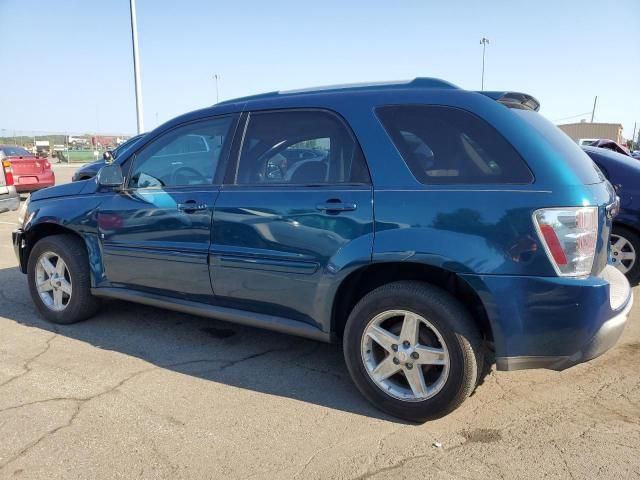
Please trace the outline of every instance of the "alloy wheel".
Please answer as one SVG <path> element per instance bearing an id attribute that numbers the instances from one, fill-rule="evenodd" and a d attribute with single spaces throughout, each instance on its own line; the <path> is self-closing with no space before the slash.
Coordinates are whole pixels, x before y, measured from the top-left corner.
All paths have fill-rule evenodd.
<path id="1" fill-rule="evenodd" d="M 422 401 L 432 397 L 442 390 L 449 374 L 450 358 L 446 345 L 439 331 L 425 318 L 413 312 L 402 310 L 389 310 L 376 315 L 368 324 L 364 331 L 361 344 L 362 359 L 369 376 L 378 387 L 389 395 L 397 399 L 410 402 Z"/>
<path id="2" fill-rule="evenodd" d="M 57 254 L 53 252 L 47 251 L 42 254 L 38 259 L 36 266 L 35 278 L 37 291 L 44 304 L 50 309 L 54 311 L 63 311 L 68 305 L 72 295 L 72 283 L 69 271 L 67 266 L 63 259 Z"/>
<path id="3" fill-rule="evenodd" d="M 619 235 L 611 234 L 611 257 L 613 265 L 625 274 L 633 268 L 636 260 L 636 252 L 631 242 Z"/>

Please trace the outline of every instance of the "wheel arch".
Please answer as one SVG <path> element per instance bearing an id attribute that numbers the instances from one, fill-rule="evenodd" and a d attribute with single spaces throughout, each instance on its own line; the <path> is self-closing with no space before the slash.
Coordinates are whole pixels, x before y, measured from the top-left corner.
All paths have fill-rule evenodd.
<path id="1" fill-rule="evenodd" d="M 453 295 L 472 316 L 485 340 L 493 343 L 493 330 L 484 304 L 477 292 L 462 276 L 438 266 L 423 263 L 407 262 L 383 262 L 363 266 L 352 272 L 341 282 L 334 297 L 331 318 L 331 334 L 337 338 L 342 338 L 347 319 L 352 309 L 361 298 L 371 291 L 383 285 L 396 281 L 407 280 L 422 281 L 439 287 Z"/>
<path id="2" fill-rule="evenodd" d="M 625 228 L 632 231 L 638 235 L 640 236 L 640 225 L 637 224 L 633 222 L 628 222 L 623 218 L 619 220 L 615 219 L 612 223 L 612 228 L 615 227 L 620 227 Z"/>
<path id="3" fill-rule="evenodd" d="M 75 236 L 82 240 L 86 244 L 83 237 L 79 233 L 72 229 L 61 225 L 57 223 L 47 222 L 43 222 L 31 226 L 27 231 L 25 236 L 26 242 L 23 254 L 23 261 L 21 262 L 21 269 L 22 273 L 27 273 L 27 267 L 30 255 L 34 245 L 41 239 L 49 236 L 66 234 L 70 234 Z"/>

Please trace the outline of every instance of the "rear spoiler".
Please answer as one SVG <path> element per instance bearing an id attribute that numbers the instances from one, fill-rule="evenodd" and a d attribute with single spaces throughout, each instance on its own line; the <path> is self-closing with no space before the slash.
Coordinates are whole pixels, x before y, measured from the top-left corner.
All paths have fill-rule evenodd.
<path id="1" fill-rule="evenodd" d="M 510 108 L 524 109 L 526 110 L 539 111 L 540 106 L 540 102 L 532 96 L 527 94 L 516 92 L 485 91 L 480 91 L 480 93 L 499 102 L 500 103 Z"/>

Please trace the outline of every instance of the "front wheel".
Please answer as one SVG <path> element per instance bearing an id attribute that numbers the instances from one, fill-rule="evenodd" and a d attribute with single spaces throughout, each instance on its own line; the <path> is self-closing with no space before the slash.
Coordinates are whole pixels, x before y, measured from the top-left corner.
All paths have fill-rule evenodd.
<path id="1" fill-rule="evenodd" d="M 366 295 L 354 308 L 347 322 L 344 338 L 344 353 L 348 369 L 354 382 L 363 395 L 377 407 L 394 416 L 419 423 L 441 417 L 456 409 L 474 390 L 483 364 L 483 342 L 470 315 L 458 301 L 445 291 L 423 282 L 402 281 L 382 286 Z"/>
<path id="2" fill-rule="evenodd" d="M 63 324 L 75 323 L 90 317 L 97 311 L 100 302 L 89 292 L 91 288 L 88 257 L 86 248 L 82 240 L 74 235 L 67 234 L 44 237 L 35 244 L 30 253 L 27 269 L 29 289 L 32 299 L 40 312 L 46 319 L 54 323 Z"/>

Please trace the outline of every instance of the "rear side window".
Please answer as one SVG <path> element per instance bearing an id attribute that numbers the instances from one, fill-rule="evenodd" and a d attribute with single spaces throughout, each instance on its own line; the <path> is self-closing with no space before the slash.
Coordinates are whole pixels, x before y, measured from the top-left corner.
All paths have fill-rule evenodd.
<path id="1" fill-rule="evenodd" d="M 236 183 L 242 185 L 276 184 L 305 185 L 355 183 L 369 183 L 369 176 L 364 157 L 358 144 L 344 123 L 335 115 L 329 112 L 320 110 L 283 110 L 281 111 L 252 113 L 249 119 L 237 170 Z"/>
<path id="2" fill-rule="evenodd" d="M 440 106 L 406 105 L 404 106 L 387 106 L 376 109 L 378 116 L 411 171 L 418 181 L 425 184 L 449 185 L 456 184 L 527 184 L 533 182 L 533 177 L 525 162 L 509 143 L 492 127 L 483 120 L 472 114 L 460 109 Z"/>

